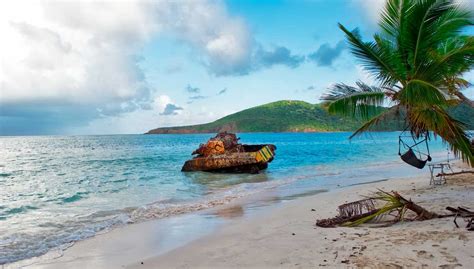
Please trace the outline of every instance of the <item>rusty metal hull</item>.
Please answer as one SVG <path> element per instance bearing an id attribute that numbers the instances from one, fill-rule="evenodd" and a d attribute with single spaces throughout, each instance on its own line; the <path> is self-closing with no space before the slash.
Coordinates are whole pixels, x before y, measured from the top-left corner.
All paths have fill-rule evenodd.
<path id="1" fill-rule="evenodd" d="M 268 167 L 268 163 L 272 161 L 274 156 L 274 151 L 276 147 L 272 145 L 249 145 L 248 148 L 259 150 L 249 152 L 229 153 L 225 154 L 215 155 L 207 157 L 196 157 L 190 160 L 186 161 L 181 170 L 187 172 L 192 171 L 226 172 L 256 173 Z"/>

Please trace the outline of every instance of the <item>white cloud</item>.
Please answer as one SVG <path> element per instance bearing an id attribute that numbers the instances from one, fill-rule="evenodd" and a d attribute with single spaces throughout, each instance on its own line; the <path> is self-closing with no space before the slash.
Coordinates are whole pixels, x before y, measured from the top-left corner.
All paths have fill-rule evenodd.
<path id="1" fill-rule="evenodd" d="M 352 0 L 352 4 L 363 14 L 362 18 L 364 19 L 373 26 L 377 24 L 379 20 L 380 14 L 385 5 L 386 1 L 387 0 Z"/>
<path id="2" fill-rule="evenodd" d="M 253 44 L 253 40 L 244 22 L 229 15 L 223 3 L 205 0 L 197 1 L 33 1 L 0 1 L 0 31 L 1 35 L 0 64 L 0 118 L 7 113 L 11 120 L 12 113 L 6 110 L 27 104 L 32 108 L 30 117 L 34 117 L 41 108 L 33 104 L 41 104 L 50 108 L 55 106 L 62 107 L 67 106 L 72 119 L 74 111 L 94 111 L 87 116 L 92 118 L 143 109 L 150 109 L 154 102 L 153 98 L 154 94 L 140 66 L 140 48 L 153 37 L 163 32 L 168 32 L 195 50 L 197 57 L 213 74 L 224 75 L 238 73 L 247 67 Z"/>
<path id="3" fill-rule="evenodd" d="M 89 97 L 88 102 L 93 101 L 100 103 L 105 100 L 118 100 L 127 101 L 137 96 L 137 90 L 142 87 L 143 77 L 136 54 L 140 45 L 161 30 L 167 30 L 175 34 L 177 38 L 190 44 L 201 53 L 201 59 L 215 74 L 228 74 L 234 72 L 247 63 L 251 53 L 251 40 L 249 32 L 242 21 L 229 17 L 223 5 L 218 2 L 200 1 L 177 2 L 169 1 L 152 2 L 140 1 L 101 2 L 97 1 L 74 2 L 48 1 L 30 1 L 27 10 L 23 1 L 3 1 L 0 7 L 1 13 L 2 47 L 1 56 L 2 101 L 13 101 L 34 98 L 59 98 L 63 100 L 78 101 L 77 97 Z"/>
<path id="4" fill-rule="evenodd" d="M 112 111 L 119 108 L 124 101 L 139 105 L 147 100 L 149 93 L 143 73 L 138 64 L 140 59 L 136 54 L 138 45 L 146 40 L 146 35 L 153 31 L 153 25 L 144 27 L 148 20 L 142 18 L 138 4 L 129 2 L 113 5 L 109 2 L 53 2 L 33 1 L 26 4 L 21 1 L 5 1 L 0 8 L 2 43 L 0 72 L 1 86 L 1 103 L 49 101 L 79 104 L 94 104 L 104 111 Z M 128 39 L 132 42 L 123 42 Z"/>
<path id="5" fill-rule="evenodd" d="M 166 8 L 161 8 L 155 11 L 164 23 L 165 27 L 175 33 L 180 40 L 191 45 L 198 53 L 199 59 L 208 69 L 212 73 L 218 75 L 223 75 L 238 74 L 244 72 L 249 68 L 250 60 L 254 45 L 254 41 L 244 21 L 238 18 L 230 16 L 222 2 L 210 1 L 178 1 Z"/>
<path id="6" fill-rule="evenodd" d="M 166 106 L 166 105 L 170 104 L 174 104 L 171 99 L 168 95 L 161 95 L 157 97 L 156 97 L 153 102 L 153 109 L 159 111 L 163 110 Z"/>

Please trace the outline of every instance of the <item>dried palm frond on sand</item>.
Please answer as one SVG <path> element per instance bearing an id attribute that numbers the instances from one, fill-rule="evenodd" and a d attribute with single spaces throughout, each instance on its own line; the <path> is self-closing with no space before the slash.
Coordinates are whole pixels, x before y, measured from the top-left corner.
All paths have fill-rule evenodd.
<path id="1" fill-rule="evenodd" d="M 425 220 L 443 217 L 453 216 L 453 214 L 447 215 L 442 215 L 429 211 L 410 200 L 405 198 L 395 191 L 388 192 L 379 190 L 370 197 L 346 204 L 340 205 L 338 209 L 339 213 L 336 217 L 325 219 L 317 220 L 316 225 L 322 227 L 348 226 L 349 227 L 357 226 L 369 222 L 380 221 L 390 219 L 388 222 L 393 223 L 400 221 L 406 220 L 406 213 L 408 210 L 416 214 L 415 218 L 409 220 Z M 382 206 L 377 207 L 378 203 Z"/>

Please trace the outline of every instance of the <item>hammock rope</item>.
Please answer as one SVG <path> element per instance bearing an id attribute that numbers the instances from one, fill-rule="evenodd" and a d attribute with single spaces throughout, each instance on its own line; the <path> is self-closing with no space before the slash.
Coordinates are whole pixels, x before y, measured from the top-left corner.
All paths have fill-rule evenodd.
<path id="1" fill-rule="evenodd" d="M 423 140 L 416 142 L 411 146 L 406 143 L 402 138 L 404 137 L 402 135 L 399 140 L 399 155 L 401 155 L 401 146 L 408 150 L 411 149 L 415 152 L 419 154 L 419 155 L 430 156 L 429 148 L 427 143 L 427 139 L 425 137 Z M 417 146 L 423 143 L 427 144 L 426 145 L 427 153 L 425 153 L 418 149 L 420 148 Z M 416 148 L 416 149 L 413 148 L 417 147 Z"/>
<path id="2" fill-rule="evenodd" d="M 407 131 L 408 127 L 399 135 L 399 155 L 404 162 L 417 168 L 421 169 L 425 166 L 427 162 L 432 160 L 430 154 L 428 142 L 429 134 L 427 133 L 421 135 L 421 140 L 417 141 L 412 134 L 408 135 L 404 135 Z M 410 138 L 413 140 L 413 144 L 408 144 L 403 138 Z M 421 151 L 419 145 L 425 144 L 426 152 Z M 403 148 L 407 151 L 402 154 L 402 148 Z M 423 161 L 423 155 L 427 157 Z M 417 152 L 418 156 L 415 154 Z"/>

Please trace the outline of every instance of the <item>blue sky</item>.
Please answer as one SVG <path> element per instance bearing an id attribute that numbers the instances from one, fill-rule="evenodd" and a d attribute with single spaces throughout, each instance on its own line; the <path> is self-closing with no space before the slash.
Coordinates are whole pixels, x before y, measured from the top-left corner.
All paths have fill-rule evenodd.
<path id="1" fill-rule="evenodd" d="M 7 37 L 6 49 L 2 52 L 0 110 L 0 135 L 142 133 L 157 127 L 205 123 L 249 107 L 284 99 L 295 99 L 316 103 L 329 85 L 337 82 L 352 83 L 358 80 L 372 82 L 348 51 L 341 32 L 336 25 L 339 21 L 351 30 L 358 26 L 363 36 L 368 37 L 376 31 L 377 15 L 383 4 L 383 0 L 246 1 L 242 0 L 222 1 L 162 2 L 87 2 L 79 3 L 34 1 L 29 7 L 11 2 L 4 4 L 0 27 Z M 471 88 L 466 94 L 474 97 Z"/>

